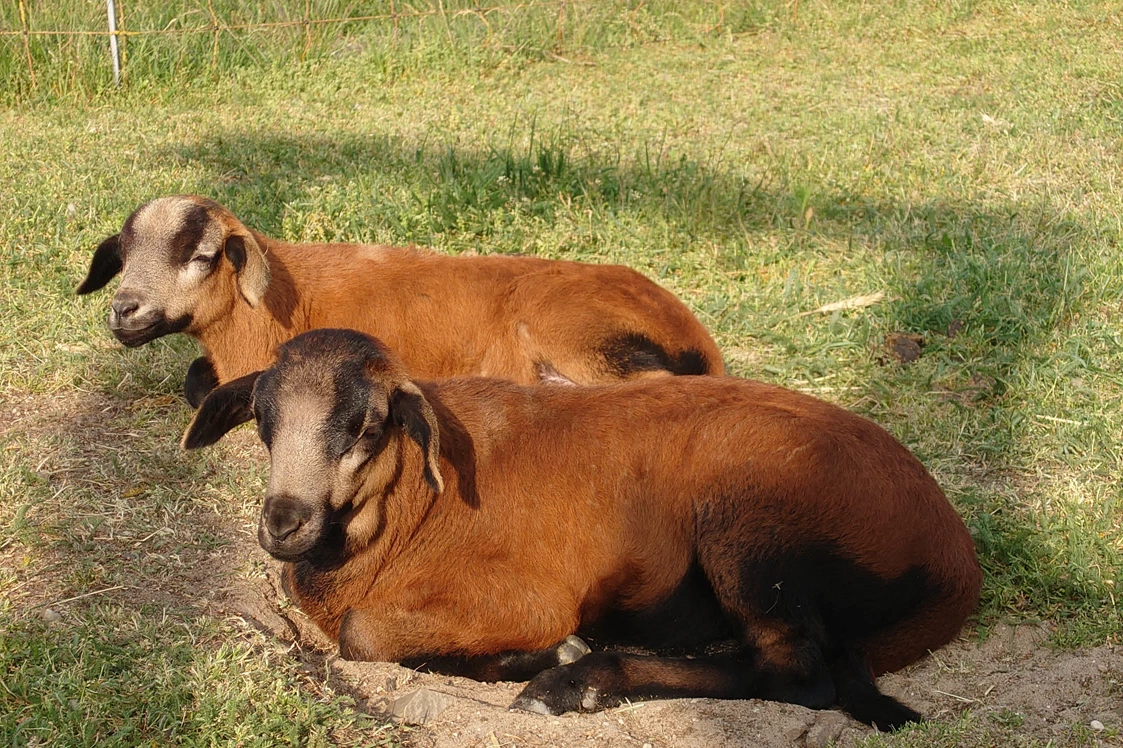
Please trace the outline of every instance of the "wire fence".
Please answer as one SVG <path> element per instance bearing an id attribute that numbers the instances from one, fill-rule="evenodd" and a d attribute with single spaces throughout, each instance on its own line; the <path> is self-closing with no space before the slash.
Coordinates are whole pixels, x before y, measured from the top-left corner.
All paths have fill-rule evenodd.
<path id="1" fill-rule="evenodd" d="M 209 40 L 209 66 L 213 70 L 221 66 L 223 43 L 229 39 L 235 50 L 252 57 L 255 53 L 249 35 L 288 32 L 287 49 L 297 48 L 302 62 L 327 40 L 339 41 L 376 28 L 391 48 L 417 43 L 422 36 L 444 40 L 451 47 L 551 47 L 555 50 L 614 34 L 626 40 L 649 41 L 675 24 L 704 34 L 722 30 L 726 22 L 727 2 L 712 0 L 680 4 L 670 0 L 529 0 L 482 5 L 480 0 L 355 0 L 276 0 L 252 3 L 245 0 L 211 0 L 162 4 L 157 0 L 59 0 L 36 3 L 32 0 L 17 0 L 15 13 L 0 11 L 0 42 L 7 42 L 7 59 L 0 62 L 9 78 L 32 90 L 38 85 L 37 72 L 65 68 L 72 77 L 113 69 L 113 83 L 119 86 L 130 70 L 128 40 L 195 37 Z M 197 66 L 202 50 L 192 50 L 190 64 Z"/>

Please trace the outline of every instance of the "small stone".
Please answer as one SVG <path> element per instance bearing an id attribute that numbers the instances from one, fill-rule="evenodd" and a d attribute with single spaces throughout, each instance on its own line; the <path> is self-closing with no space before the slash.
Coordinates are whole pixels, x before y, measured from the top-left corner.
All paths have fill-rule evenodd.
<path id="1" fill-rule="evenodd" d="M 785 742 L 792 744 L 796 744 L 799 740 L 806 733 L 808 728 L 806 723 L 801 720 L 789 724 L 781 729 L 780 732 Z"/>
<path id="2" fill-rule="evenodd" d="M 50 607 L 46 607 L 41 613 L 41 617 L 48 623 L 54 623 L 60 621 L 62 618 L 62 614 L 58 611 Z"/>
<path id="3" fill-rule="evenodd" d="M 901 364 L 908 364 L 917 360 L 921 355 L 921 351 L 924 340 L 922 336 L 915 334 L 894 332 L 887 335 L 884 342 L 884 349 L 889 354 L 888 359 L 882 357 L 883 363 L 895 362 Z"/>
<path id="4" fill-rule="evenodd" d="M 1098 720 L 1092 720 L 1089 725 L 1091 729 L 1098 732 L 1104 730 L 1105 728 L 1104 724 Z"/>
<path id="5" fill-rule="evenodd" d="M 825 711 L 818 714 L 815 721 L 806 732 L 805 745 L 809 748 L 825 748 L 833 741 L 837 740 L 848 723 L 847 719 L 842 713 Z"/>
<path id="6" fill-rule="evenodd" d="M 654 748 L 652 744 L 650 743 L 643 743 L 642 746 L 642 748 Z"/>
<path id="7" fill-rule="evenodd" d="M 455 702 L 454 698 L 449 695 L 424 689 L 420 689 L 392 701 L 389 706 L 390 714 L 404 722 L 416 725 L 424 725 L 433 721 L 445 710 Z"/>

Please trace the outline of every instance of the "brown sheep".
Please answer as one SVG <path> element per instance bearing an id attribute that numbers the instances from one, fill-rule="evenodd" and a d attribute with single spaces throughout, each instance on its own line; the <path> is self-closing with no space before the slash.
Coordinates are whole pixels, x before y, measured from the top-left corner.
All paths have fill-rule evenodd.
<path id="1" fill-rule="evenodd" d="M 271 239 L 244 226 L 231 212 L 212 200 L 195 196 L 174 196 L 153 200 L 130 214 L 120 233 L 101 242 L 77 294 L 100 290 L 118 272 L 124 272 L 107 320 L 111 330 L 126 346 L 137 346 L 171 333 L 184 332 L 198 340 L 206 354 L 190 366 L 184 391 L 194 407 L 212 387 L 269 366 L 277 345 L 308 329 L 343 326 L 373 334 L 389 343 L 414 375 L 424 379 L 464 375 L 494 376 L 526 384 L 551 381 L 591 384 L 673 374 L 723 374 L 722 356 L 705 328 L 675 296 L 630 268 L 511 256 L 447 256 L 417 249 L 355 244 L 293 244 Z"/>
<path id="2" fill-rule="evenodd" d="M 236 425 L 254 418 L 272 464 L 258 535 L 262 547 L 283 562 L 288 593 L 350 659 L 388 661 L 486 680 L 531 680 L 513 705 L 546 713 L 609 708 L 626 699 L 673 697 L 764 698 L 822 708 L 838 705 L 857 719 L 890 729 L 921 716 L 877 689 L 875 676 L 907 666 L 953 639 L 977 602 L 982 577 L 970 534 L 937 485 L 917 459 L 878 425 L 828 403 L 767 384 L 730 378 L 684 377 L 583 388 L 519 386 L 505 381 L 469 378 L 416 384 L 384 344 L 353 331 L 318 330 L 284 344 L 273 367 L 218 388 L 206 398 L 183 438 L 187 449 L 211 444 Z M 652 648 L 661 657 L 585 650 L 575 632 L 597 644 Z"/>

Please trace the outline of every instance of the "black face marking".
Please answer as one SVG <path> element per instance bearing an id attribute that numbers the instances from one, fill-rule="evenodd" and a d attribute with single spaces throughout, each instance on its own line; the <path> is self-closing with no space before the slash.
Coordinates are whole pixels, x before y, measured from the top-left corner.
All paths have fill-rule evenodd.
<path id="1" fill-rule="evenodd" d="M 277 375 L 274 369 L 265 371 L 259 378 L 253 392 L 252 407 L 259 437 L 268 450 L 272 447 L 274 433 L 277 415 L 276 400 L 276 385 Z"/>
<path id="2" fill-rule="evenodd" d="M 137 347 L 163 336 L 183 331 L 192 323 L 193 317 L 189 314 L 185 314 L 173 320 L 169 320 L 162 316 L 158 317 L 154 321 L 142 328 L 114 327 L 110 328 L 119 341 L 128 347 Z"/>
<path id="3" fill-rule="evenodd" d="M 348 451 L 362 435 L 365 424 L 371 426 L 378 432 L 375 436 L 381 436 L 381 429 L 377 428 L 386 416 L 372 410 L 370 406 L 371 393 L 365 372 L 365 361 L 352 359 L 338 366 L 335 372 L 333 384 L 334 394 L 332 411 L 328 421 L 328 430 L 325 441 L 325 450 L 329 459 L 336 460 Z"/>
<path id="4" fill-rule="evenodd" d="M 676 375 L 702 375 L 707 373 L 708 367 L 704 354 L 692 349 L 681 350 L 677 355 L 673 355 L 645 335 L 637 333 L 625 333 L 609 339 L 601 345 L 601 353 L 610 369 L 619 376 L 626 377 L 632 374 L 647 371 L 668 371 Z"/>
<path id="5" fill-rule="evenodd" d="M 203 207 L 196 205 L 191 205 L 181 218 L 182 224 L 171 241 L 171 255 L 182 265 L 191 261 L 203 236 L 210 219 L 209 215 Z"/>

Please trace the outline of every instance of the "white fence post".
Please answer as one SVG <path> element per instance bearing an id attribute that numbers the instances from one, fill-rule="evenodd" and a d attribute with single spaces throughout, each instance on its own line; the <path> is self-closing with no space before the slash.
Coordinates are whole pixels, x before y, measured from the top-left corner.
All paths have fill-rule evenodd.
<path id="1" fill-rule="evenodd" d="M 115 86 L 120 88 L 120 63 L 115 5 L 114 0 L 107 0 L 107 5 L 108 23 L 110 34 L 110 49 L 111 53 Z"/>

